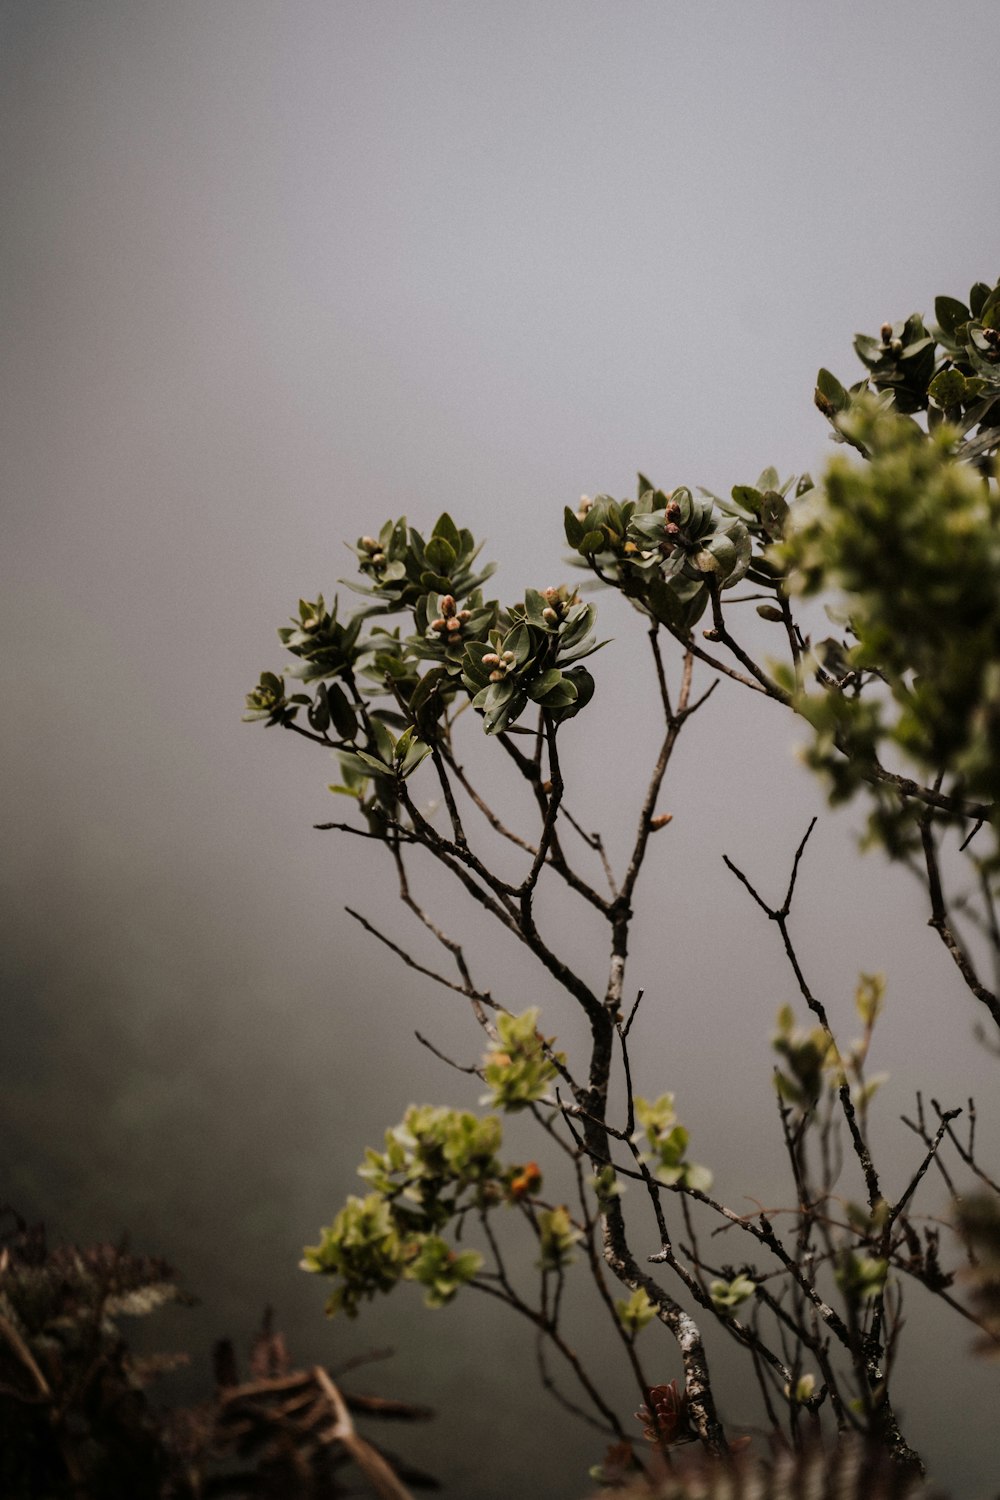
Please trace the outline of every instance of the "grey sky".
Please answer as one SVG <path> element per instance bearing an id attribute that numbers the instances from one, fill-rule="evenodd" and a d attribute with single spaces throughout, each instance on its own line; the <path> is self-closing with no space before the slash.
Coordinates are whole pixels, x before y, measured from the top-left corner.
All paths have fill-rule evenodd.
<path id="1" fill-rule="evenodd" d="M 368 945 L 340 910 L 347 898 L 388 915 L 384 870 L 310 830 L 329 810 L 330 767 L 281 735 L 239 726 L 242 693 L 281 656 L 273 633 L 300 596 L 333 591 L 349 560 L 340 543 L 399 513 L 428 525 L 443 507 L 487 537 L 505 596 L 562 576 L 560 510 L 584 491 L 630 494 L 639 466 L 662 485 L 750 482 L 767 462 L 795 471 L 821 462 L 826 438 L 810 396 L 820 363 L 854 379 L 850 337 L 999 273 L 995 106 L 1000 14 L 995 4 L 609 3 L 263 3 L 259 0 L 8 0 L 0 5 L 3 633 L 6 1037 L 0 1117 L 0 1191 L 73 1233 L 131 1232 L 177 1261 L 207 1306 L 177 1323 L 177 1340 L 246 1331 L 269 1299 L 303 1351 L 396 1343 L 395 1388 L 424 1395 L 429 1342 L 443 1338 L 457 1357 L 439 1378 L 442 1418 L 426 1452 L 468 1500 L 509 1493 L 474 1457 L 503 1453 L 503 1403 L 524 1423 L 523 1484 L 550 1495 L 579 1493 L 559 1454 L 584 1452 L 588 1437 L 535 1398 L 518 1331 L 496 1323 L 499 1352 L 483 1360 L 477 1308 L 432 1315 L 406 1301 L 345 1332 L 322 1323 L 319 1289 L 293 1270 L 298 1248 L 349 1189 L 361 1149 L 413 1099 L 454 1097 L 455 1083 L 412 1042 L 414 1024 L 445 1040 L 449 1010 Z M 770 707 L 737 703 L 705 720 L 665 795 L 676 816 L 643 909 L 650 922 L 634 983 L 671 983 L 671 1010 L 649 1038 L 647 1090 L 685 1087 L 702 1157 L 719 1166 L 740 1136 L 755 1170 L 774 1157 L 766 1037 L 787 984 L 772 947 L 718 861 L 722 850 L 777 881 L 821 794 L 793 760 L 789 728 Z M 900 874 L 854 861 L 850 818 L 817 839 L 805 944 L 845 1019 L 858 968 L 890 973 L 884 1052 L 898 1057 L 889 1122 L 922 1085 L 949 1097 L 996 1086 L 970 1035 L 973 1017 L 923 926 L 923 906 Z M 588 806 L 605 806 L 604 776 L 627 777 L 647 723 L 626 654 L 599 657 L 593 723 L 571 746 Z M 981 1369 L 943 1422 L 944 1373 L 929 1360 L 906 1393 L 911 1420 L 932 1425 L 941 1475 L 970 1495 L 983 1459 L 969 1437 L 997 1386 Z M 736 1161 L 736 1193 L 760 1182 Z M 746 1098 L 727 1102 L 750 1058 Z M 486 963 L 509 959 L 487 934 Z M 638 711 L 635 739 L 615 730 Z"/>

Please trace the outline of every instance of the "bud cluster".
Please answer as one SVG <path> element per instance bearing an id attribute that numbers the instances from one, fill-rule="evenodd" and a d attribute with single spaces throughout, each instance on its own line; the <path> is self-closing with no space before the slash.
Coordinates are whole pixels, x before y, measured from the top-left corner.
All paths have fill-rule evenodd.
<path id="1" fill-rule="evenodd" d="M 387 562 L 386 555 L 377 539 L 366 535 L 359 539 L 359 548 L 367 555 L 361 559 L 360 565 L 361 569 L 379 573 L 383 570 Z"/>
<path id="2" fill-rule="evenodd" d="M 509 672 L 513 670 L 516 664 L 516 657 L 514 652 L 509 649 L 501 653 L 489 652 L 482 657 L 482 666 L 492 668 L 489 678 L 490 682 L 500 682 L 504 680 Z"/>
<path id="3" fill-rule="evenodd" d="M 668 501 L 665 510 L 665 537 L 658 548 L 663 556 L 670 556 L 674 551 L 677 544 L 675 539 L 681 536 L 681 526 L 682 510 L 679 502 L 668 497 Z"/>
<path id="4" fill-rule="evenodd" d="M 440 597 L 438 604 L 440 615 L 431 622 L 429 629 L 446 642 L 460 638 L 463 625 L 472 617 L 469 609 L 458 610 L 454 597 L 449 594 Z"/>
<path id="5" fill-rule="evenodd" d="M 577 593 L 568 594 L 565 587 L 549 587 L 543 591 L 543 597 L 546 602 L 542 612 L 542 618 L 550 625 L 558 625 L 566 619 L 572 607 L 579 602 Z"/>
<path id="6" fill-rule="evenodd" d="M 311 636 L 321 630 L 323 626 L 330 621 L 322 594 L 315 602 L 300 600 L 299 619 L 296 623 L 293 616 L 293 624 L 297 623 L 300 631 Z"/>
<path id="7" fill-rule="evenodd" d="M 888 351 L 897 356 L 902 352 L 904 346 L 901 339 L 893 336 L 893 327 L 891 323 L 885 321 L 880 328 L 880 335 L 883 349 Z"/>

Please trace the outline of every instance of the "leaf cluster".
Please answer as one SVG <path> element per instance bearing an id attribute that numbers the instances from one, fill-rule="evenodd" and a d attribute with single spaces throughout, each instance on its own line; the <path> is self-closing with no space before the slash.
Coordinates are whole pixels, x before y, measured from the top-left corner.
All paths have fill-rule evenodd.
<path id="1" fill-rule="evenodd" d="M 841 794 L 853 790 L 887 743 L 900 751 L 926 775 L 948 766 L 967 795 L 994 801 L 1000 792 L 1000 486 L 962 459 L 955 429 L 943 424 L 927 435 L 912 421 L 860 395 L 837 421 L 841 431 L 855 439 L 869 457 L 863 465 L 838 456 L 828 465 L 823 484 L 774 552 L 801 594 L 813 597 L 835 589 L 844 597 L 849 636 L 819 666 L 821 693 L 802 692 L 796 704 L 818 732 L 811 758 L 834 777 Z"/>
<path id="2" fill-rule="evenodd" d="M 490 1091 L 482 1101 L 506 1112 L 516 1112 L 543 1098 L 557 1074 L 557 1066 L 551 1055 L 551 1039 L 544 1038 L 537 1029 L 539 1008 L 532 1008 L 518 1016 L 502 1012 L 497 1018 L 497 1038 L 490 1046 L 484 1059 L 483 1078 Z"/>
<path id="3" fill-rule="evenodd" d="M 925 414 L 931 428 L 946 420 L 962 437 L 962 457 L 975 460 L 995 449 L 1000 438 L 1000 286 L 977 281 L 965 301 L 946 295 L 935 298 L 935 324 L 928 327 L 920 314 L 914 313 L 902 321 L 884 323 L 879 335 L 857 334 L 853 346 L 868 374 L 847 390 L 828 369 L 820 370 L 815 391 L 816 406 L 838 427 L 837 418 L 850 409 L 855 397 L 870 388 L 884 397 L 889 408 L 903 415 Z M 837 435 L 865 451 L 862 439 L 846 431 Z"/>
<path id="4" fill-rule="evenodd" d="M 695 495 L 682 485 L 668 494 L 654 487 L 640 474 L 638 499 L 621 503 L 607 495 L 582 500 L 580 510 L 564 509 L 564 528 L 567 541 L 583 565 L 591 568 L 604 582 L 617 588 L 640 609 L 675 633 L 686 635 L 704 612 L 709 600 L 709 580 L 726 589 L 741 581 L 750 565 L 752 546 L 747 524 L 737 512 L 724 513 L 709 494 Z"/>
<path id="5" fill-rule="evenodd" d="M 335 1278 L 337 1284 L 328 1304 L 328 1312 L 356 1316 L 362 1302 L 391 1291 L 403 1280 L 417 1281 L 424 1287 L 426 1304 L 435 1308 L 451 1301 L 461 1287 L 473 1279 L 483 1263 L 477 1250 L 455 1251 L 441 1235 L 448 1226 L 460 1227 L 465 1215 L 528 1199 L 541 1185 L 541 1174 L 521 1166 L 505 1166 L 499 1158 L 503 1130 L 497 1116 L 478 1117 L 470 1112 L 432 1106 L 410 1106 L 400 1124 L 386 1131 L 384 1152 L 369 1148 L 358 1173 L 373 1189 L 364 1199 L 351 1195 L 330 1226 L 323 1228 L 319 1244 L 305 1249 L 302 1268 Z"/>
<path id="6" fill-rule="evenodd" d="M 650 1148 L 657 1178 L 669 1186 L 682 1186 L 706 1193 L 712 1185 L 713 1175 L 708 1168 L 689 1161 L 687 1155 L 689 1132 L 677 1119 L 673 1093 L 665 1093 L 654 1102 L 637 1095 L 634 1102 L 635 1118 L 645 1135 Z"/>

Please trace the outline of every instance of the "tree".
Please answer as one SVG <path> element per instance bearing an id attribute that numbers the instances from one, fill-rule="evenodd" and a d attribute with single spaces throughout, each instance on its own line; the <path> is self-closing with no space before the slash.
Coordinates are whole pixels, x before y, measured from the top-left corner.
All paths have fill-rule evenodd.
<path id="1" fill-rule="evenodd" d="M 613 872 L 592 816 L 563 783 L 560 738 L 577 714 L 600 712 L 586 660 L 595 650 L 596 607 L 568 586 L 534 589 L 504 608 L 482 592 L 491 574 L 472 535 L 443 514 L 427 538 L 399 519 L 355 544 L 363 606 L 346 615 L 316 598 L 280 633 L 297 691 L 267 672 L 247 700 L 247 716 L 338 754 L 340 783 L 358 818 L 319 826 L 381 846 L 394 867 L 401 901 L 441 946 L 443 968 L 433 970 L 358 913 L 357 920 L 412 968 L 465 997 L 484 1037 L 480 1065 L 490 1113 L 414 1105 L 360 1168 L 368 1192 L 349 1198 L 303 1264 L 335 1282 L 328 1310 L 355 1315 L 365 1300 L 415 1279 L 438 1306 L 468 1286 L 508 1304 L 563 1358 L 588 1412 L 614 1441 L 600 1476 L 609 1482 L 642 1465 L 622 1420 L 562 1334 L 560 1306 L 572 1262 L 593 1282 L 595 1306 L 611 1319 L 642 1400 L 654 1459 L 693 1439 L 723 1467 L 735 1450 L 717 1405 L 702 1329 L 716 1324 L 754 1376 L 774 1442 L 794 1450 L 823 1432 L 855 1435 L 909 1473 L 923 1465 L 894 1412 L 890 1378 L 900 1336 L 900 1286 L 912 1278 L 979 1326 L 996 1352 L 996 1262 L 980 1254 L 979 1301 L 966 1306 L 936 1226 L 915 1215 L 917 1190 L 934 1162 L 955 1196 L 958 1168 L 983 1191 L 963 1209 L 981 1243 L 995 1243 L 998 1185 L 976 1158 L 974 1111 L 921 1107 L 912 1124 L 922 1153 L 903 1189 L 889 1189 L 871 1146 L 868 1115 L 879 1083 L 865 1069 L 885 990 L 881 975 L 860 975 L 855 996 L 861 1039 L 840 1039 L 796 952 L 790 917 L 807 830 L 778 905 L 755 888 L 753 874 L 726 864 L 779 934 L 800 1001 L 780 1011 L 774 1040 L 780 1138 L 799 1207 L 793 1218 L 739 1213 L 712 1195 L 712 1172 L 694 1161 L 671 1093 L 649 1100 L 633 1093 L 628 1037 L 642 999 L 625 985 L 634 896 L 651 840 L 670 818 L 656 810 L 677 742 L 714 690 L 758 693 L 810 725 L 809 757 L 835 801 L 867 799 L 870 839 L 921 876 L 934 929 L 990 1028 L 1000 1027 L 1000 999 L 983 976 L 989 958 L 1000 972 L 1000 488 L 1000 288 L 977 283 L 966 303 L 939 297 L 931 328 L 917 314 L 854 341 L 866 374 L 850 389 L 821 369 L 814 398 L 841 447 L 817 483 L 768 470 L 724 499 L 680 486 L 664 492 L 640 474 L 636 501 L 600 496 L 563 515 L 573 560 L 598 587 L 622 594 L 641 621 L 664 728 L 624 872 Z M 572 1049 L 559 1050 L 536 1009 L 511 1014 L 476 980 L 466 944 L 425 909 L 416 884 L 420 860 L 435 862 L 567 992 L 581 1016 Z M 608 971 L 597 980 L 549 942 L 535 912 L 541 882 L 554 883 L 607 938 Z M 537 825 L 530 835 L 509 826 L 468 772 L 460 735 L 477 717 L 503 767 L 530 790 Z M 547 1195 L 548 1166 L 503 1157 L 503 1116 L 529 1113 L 552 1160 L 568 1164 L 571 1202 Z M 651 1384 L 637 1340 L 652 1325 L 677 1342 L 684 1384 Z M 538 1292 L 529 1299 L 508 1275 L 502 1243 L 512 1220 L 537 1243 Z M 739 622 L 748 607 L 774 626 L 776 660 L 756 658 Z M 715 1263 L 707 1232 L 724 1224 L 741 1247 L 734 1262 Z M 510 878 L 495 853 L 503 843 L 515 849 L 521 871 Z M 611 1110 L 608 1091 L 616 1072 L 624 1079 L 624 1112 Z M 824 602 L 837 633 L 819 638 L 815 623 Z M 422 805 L 421 781 L 440 799 L 440 818 Z M 643 1255 L 652 1229 L 661 1248 Z"/>

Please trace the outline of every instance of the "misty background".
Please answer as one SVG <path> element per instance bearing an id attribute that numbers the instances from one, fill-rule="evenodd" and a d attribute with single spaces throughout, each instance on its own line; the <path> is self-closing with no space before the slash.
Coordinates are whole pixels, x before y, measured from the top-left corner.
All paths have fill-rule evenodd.
<path id="1" fill-rule="evenodd" d="M 212 1339 L 228 1333 L 244 1348 L 269 1302 L 298 1359 L 335 1362 L 374 1346 L 397 1351 L 354 1383 L 437 1405 L 440 1418 L 404 1444 L 466 1500 L 523 1493 L 576 1498 L 603 1444 L 538 1390 L 529 1334 L 473 1294 L 434 1314 L 407 1287 L 351 1325 L 323 1319 L 324 1285 L 296 1270 L 299 1252 L 356 1186 L 355 1165 L 412 1101 L 475 1105 L 479 1090 L 418 1047 L 414 1028 L 466 1062 L 482 1045 L 461 1004 L 402 967 L 342 913 L 346 900 L 403 938 L 414 934 L 376 849 L 311 829 L 333 815 L 330 759 L 294 738 L 239 723 L 244 692 L 283 659 L 274 633 L 303 597 L 334 593 L 351 562 L 341 543 L 404 513 L 425 532 L 443 508 L 486 539 L 502 599 L 567 578 L 560 513 L 583 493 L 632 494 L 638 467 L 662 487 L 751 483 L 764 465 L 816 470 L 829 444 L 810 397 L 818 365 L 858 379 L 850 338 L 999 273 L 995 107 L 1000 15 L 995 3 L 575 3 L 6 0 L 0 4 L 2 622 L 3 886 L 0 1196 L 70 1237 L 119 1236 L 170 1258 L 201 1305 L 161 1318 L 154 1342 L 193 1350 L 189 1390 L 204 1389 Z M 696 1159 L 711 1164 L 731 1201 L 785 1195 L 768 1041 L 777 1005 L 794 996 L 773 934 L 720 861 L 724 850 L 773 896 L 822 791 L 795 760 L 795 727 L 777 707 L 723 684 L 683 739 L 660 803 L 675 820 L 654 842 L 639 903 L 628 988 L 646 986 L 638 1091 L 675 1090 Z M 904 873 L 856 853 L 857 811 L 822 820 L 802 872 L 795 927 L 808 973 L 849 1035 L 858 970 L 885 970 L 889 999 L 871 1065 L 892 1071 L 878 1118 L 900 1185 L 920 1155 L 898 1118 L 919 1087 L 950 1105 L 978 1093 L 984 1141 L 999 1142 L 995 1063 L 973 1041 L 974 1008 L 926 921 L 926 899 Z M 564 733 L 573 807 L 621 853 L 653 755 L 656 706 L 628 612 L 599 600 L 608 648 L 593 660 L 597 699 Z M 969 1332 L 912 1291 L 910 1360 L 896 1397 L 908 1435 L 958 1497 L 981 1495 L 992 1476 L 998 1372 L 968 1359 Z M 575 1019 L 510 947 L 455 903 L 479 976 L 511 1004 L 548 1003 L 544 1023 L 571 1047 Z M 565 942 L 590 938 L 556 902 L 545 914 Z M 753 1399 L 730 1380 L 728 1412 L 746 1419 Z M 663 1342 L 662 1380 L 680 1373 L 675 1351 Z"/>

